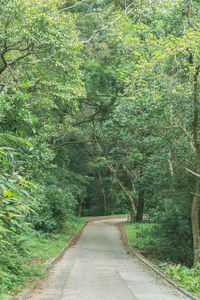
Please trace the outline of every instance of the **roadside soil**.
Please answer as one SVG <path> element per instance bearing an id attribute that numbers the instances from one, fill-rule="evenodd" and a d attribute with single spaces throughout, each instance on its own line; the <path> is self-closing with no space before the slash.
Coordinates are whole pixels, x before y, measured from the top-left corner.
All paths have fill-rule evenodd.
<path id="1" fill-rule="evenodd" d="M 104 218 L 90 218 L 88 223 L 76 244 L 72 245 L 64 254 L 62 258 L 57 262 L 48 274 L 48 275 L 27 299 L 32 300 L 118 300 L 171 300 L 188 299 L 167 283 L 136 258 L 131 255 L 124 246 L 120 236 L 120 232 L 116 225 L 127 218 L 102 217 Z"/>

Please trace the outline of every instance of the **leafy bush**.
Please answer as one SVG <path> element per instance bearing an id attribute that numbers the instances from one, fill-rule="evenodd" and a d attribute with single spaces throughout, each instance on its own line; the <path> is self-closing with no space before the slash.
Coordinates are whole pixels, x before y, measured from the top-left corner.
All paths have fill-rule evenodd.
<path id="1" fill-rule="evenodd" d="M 189 218 L 185 216 L 184 212 L 175 208 L 167 212 L 163 211 L 158 212 L 154 218 L 156 224 L 153 228 L 152 233 L 152 239 L 150 243 L 150 247 L 152 247 L 160 259 L 171 261 L 175 263 L 179 263 L 186 264 L 191 267 L 193 258 L 192 243 L 192 235 L 191 222 Z"/>
<path id="2" fill-rule="evenodd" d="M 31 218 L 32 223 L 33 221 L 33 226 L 38 230 L 42 230 L 47 232 L 58 231 L 62 230 L 66 225 L 66 221 L 71 219 L 74 213 L 77 203 L 71 191 L 70 187 L 66 184 L 65 179 L 59 177 L 52 174 L 47 173 L 45 178 L 40 178 L 41 184 L 37 185 L 38 189 L 37 189 L 35 197 L 37 197 L 37 202 L 38 204 L 36 209 L 36 213 Z"/>
<path id="3" fill-rule="evenodd" d="M 172 265 L 160 264 L 160 266 L 168 275 L 172 277 L 179 282 L 181 286 L 188 290 L 188 291 L 193 292 L 198 296 L 200 296 L 200 264 L 198 263 L 195 268 L 188 268 L 185 266 L 181 266 L 180 264 L 176 265 Z"/>
<path id="4" fill-rule="evenodd" d="M 27 248 L 26 242 L 25 238 L 17 236 L 12 236 L 12 242 L 7 243 L 3 242 L 0 247 L 0 291 L 5 292 L 9 290 L 16 289 L 25 282 L 26 278 L 31 276 L 36 275 L 35 270 L 30 269 L 28 265 L 27 266 L 28 257 L 30 249 Z M 31 235 L 30 238 L 31 240 Z M 1 297 L 1 292 L 0 295 Z"/>
<path id="5" fill-rule="evenodd" d="M 192 257 L 193 259 L 191 232 L 191 228 L 189 220 L 183 219 L 183 215 L 179 212 L 175 211 L 170 214 L 160 213 L 156 216 L 153 223 L 149 222 L 145 223 L 127 223 L 125 226 L 126 232 L 130 245 L 140 249 L 149 256 L 154 257 L 162 261 L 170 261 L 170 262 L 186 264 L 191 267 L 192 263 Z"/>
<path id="6" fill-rule="evenodd" d="M 31 206 L 33 207 L 33 203 L 31 204 L 31 197 L 28 191 L 30 189 L 31 183 L 27 181 L 17 174 L 12 176 L 8 174 L 0 175 L 0 185 L 1 189 L 0 196 L 1 201 L 0 210 L 0 234 L 1 234 L 0 238 L 6 234 L 7 237 L 8 232 L 21 232 L 22 224 L 25 215 L 31 210 Z"/>
<path id="7" fill-rule="evenodd" d="M 81 219 L 74 217 L 71 222 L 67 222 L 65 230 L 61 233 L 51 234 L 53 233 L 46 233 L 33 230 L 27 227 L 27 232 L 21 236 L 12 237 L 12 244 L 7 244 L 5 241 L 0 244 L 0 299 L 11 299 L 5 294 L 9 291 L 18 290 L 23 286 L 26 281 L 30 280 L 30 278 L 41 275 L 42 271 L 45 267 L 45 260 L 56 256 L 59 251 L 65 246 L 71 235 L 81 228 L 85 223 L 86 219 Z"/>

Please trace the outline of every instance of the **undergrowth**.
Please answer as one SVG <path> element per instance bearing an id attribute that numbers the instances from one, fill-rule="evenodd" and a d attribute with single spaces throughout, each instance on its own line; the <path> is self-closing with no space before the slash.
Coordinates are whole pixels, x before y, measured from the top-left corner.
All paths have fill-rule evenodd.
<path id="1" fill-rule="evenodd" d="M 200 263 L 195 266 L 197 267 L 193 268 L 189 268 L 185 266 L 181 266 L 180 264 L 176 265 L 172 265 L 164 264 L 161 263 L 160 266 L 163 271 L 168 275 L 176 280 L 180 285 L 180 286 L 193 293 L 198 297 L 200 297 Z"/>
<path id="2" fill-rule="evenodd" d="M 159 236 L 159 231 L 157 231 L 157 237 L 156 234 L 157 224 L 153 223 L 136 223 L 126 222 L 124 226 L 127 238 L 130 246 L 135 248 L 141 253 L 148 258 L 158 265 L 165 273 L 177 281 L 179 285 L 200 298 L 200 264 L 197 264 L 195 268 L 188 266 L 178 263 L 172 261 L 171 256 L 168 240 L 163 238 Z M 167 245 L 168 247 L 168 256 L 166 255 L 167 251 Z M 178 249 L 174 249 L 174 251 L 178 251 Z M 175 255 L 175 260 L 177 260 L 177 257 Z M 161 248 L 163 244 L 163 249 Z"/>
<path id="3" fill-rule="evenodd" d="M 126 222 L 125 225 L 125 229 L 126 233 L 129 243 L 129 245 L 134 247 L 140 249 L 141 252 L 148 252 L 149 247 L 151 243 L 151 232 L 154 225 L 154 223 L 138 223 Z"/>
<path id="4" fill-rule="evenodd" d="M 76 219 L 72 224 L 66 224 L 65 229 L 60 233 L 48 233 L 33 231 L 27 233 L 27 234 L 15 241 L 15 243 L 1 244 L 0 249 L 0 300 L 4 300 L 11 299 L 13 294 L 18 292 L 31 282 L 37 277 L 42 275 L 42 273 L 45 268 L 45 261 L 56 256 L 59 252 L 66 244 L 70 237 L 85 224 L 86 218 Z"/>

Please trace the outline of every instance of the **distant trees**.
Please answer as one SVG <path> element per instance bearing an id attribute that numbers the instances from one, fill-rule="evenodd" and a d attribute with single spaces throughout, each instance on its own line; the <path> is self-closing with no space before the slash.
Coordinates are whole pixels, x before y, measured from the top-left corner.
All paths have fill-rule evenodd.
<path id="1" fill-rule="evenodd" d="M 124 203 L 129 199 L 134 215 L 138 214 L 142 218 L 143 205 L 146 212 L 158 215 L 164 211 L 166 215 L 170 214 L 172 202 L 177 213 L 187 220 L 191 214 L 193 238 L 188 235 L 188 239 L 193 239 L 194 259 L 194 265 L 199 261 L 199 226 L 198 222 L 199 192 L 199 139 L 198 135 L 199 127 L 199 37 L 197 14 L 199 3 L 189 1 L 167 1 L 148 3 L 144 1 L 127 3 L 128 12 L 122 3 L 114 7 L 109 2 L 96 16 L 94 4 L 87 4 L 87 9 L 90 9 L 95 26 L 81 27 L 84 21 L 78 24 L 87 37 L 94 33 L 94 37 L 85 44 L 84 50 L 88 54 L 83 67 L 85 71 L 87 98 L 86 105 L 81 107 L 82 111 L 89 111 L 92 118 L 85 118 L 95 124 L 95 135 L 102 150 L 97 152 L 100 157 L 97 161 L 96 167 L 107 171 L 106 176 L 112 175 L 112 193 L 117 195 L 120 191 Z M 113 104 L 107 109 L 99 110 L 99 104 L 107 103 L 114 93 L 116 98 Z M 88 134 L 92 126 L 86 123 L 83 128 Z M 107 210 L 109 207 L 109 199 L 107 199 Z M 104 191 L 107 196 L 106 185 Z M 94 134 L 91 130 L 91 139 Z M 103 202 L 103 193 L 100 193 Z"/>

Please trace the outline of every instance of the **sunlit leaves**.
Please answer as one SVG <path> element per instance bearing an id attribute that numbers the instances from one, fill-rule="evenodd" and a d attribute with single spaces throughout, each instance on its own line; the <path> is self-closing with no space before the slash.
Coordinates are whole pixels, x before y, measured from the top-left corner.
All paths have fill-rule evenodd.
<path id="1" fill-rule="evenodd" d="M 3 236 L 4 234 L 4 230 L 13 232 L 20 231 L 22 224 L 22 220 L 23 222 L 24 215 L 30 211 L 33 206 L 31 195 L 30 196 L 29 191 L 32 185 L 27 181 L 18 175 L 10 176 L 9 174 L 5 174 L 0 176 L 0 195 L 1 199 L 0 204 L 0 228 L 3 228 L 0 231 Z"/>
<path id="2" fill-rule="evenodd" d="M 58 13 L 58 8 L 62 3 L 59 1 L 40 1 L 37 3 L 34 1 L 14 0 L 16 1 L 7 1 L 1 7 L 1 14 L 2 16 L 0 24 L 1 31 L 0 35 L 2 56 L 1 57 L 0 67 L 3 74 L 2 80 L 6 87 L 15 85 L 17 81 L 25 82 L 29 81 L 28 91 L 35 93 L 40 86 L 40 93 L 37 93 L 37 102 L 40 98 L 45 98 L 45 94 L 50 92 L 53 98 L 61 98 L 65 99 L 67 105 L 76 106 L 75 99 L 84 95 L 84 89 L 81 80 L 81 74 L 79 69 L 81 62 L 79 55 L 81 47 L 81 44 L 78 39 L 78 33 L 76 29 L 73 17 L 70 13 Z M 42 99 L 40 101 L 42 106 Z"/>

